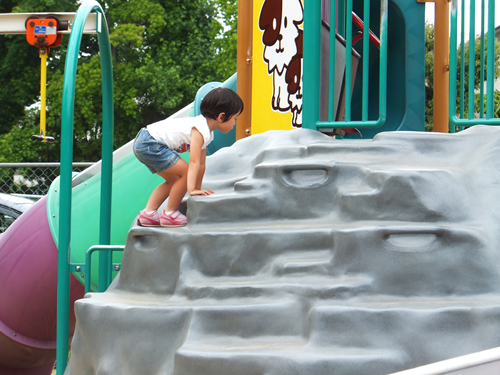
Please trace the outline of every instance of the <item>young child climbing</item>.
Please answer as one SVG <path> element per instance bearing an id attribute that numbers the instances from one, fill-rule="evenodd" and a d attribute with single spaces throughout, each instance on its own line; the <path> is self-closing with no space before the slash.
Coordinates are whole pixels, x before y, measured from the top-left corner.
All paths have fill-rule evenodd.
<path id="1" fill-rule="evenodd" d="M 204 176 L 207 147 L 213 139 L 213 131 L 218 130 L 225 134 L 231 131 L 235 124 L 235 120 L 243 110 L 243 103 L 240 97 L 232 90 L 225 88 L 216 88 L 209 92 L 202 101 L 200 107 L 201 115 L 194 117 L 162 120 L 141 129 L 137 135 L 133 147 L 134 154 L 152 172 L 162 177 L 165 181 L 154 189 L 145 207 L 140 213 L 138 219 L 138 225 L 145 226 L 180 227 L 187 225 L 187 218 L 178 209 L 186 191 L 192 196 L 197 195 L 211 195 L 214 191 L 202 189 L 202 181 Z M 189 164 L 181 158 L 178 153 L 190 151 L 190 159 Z M 161 214 L 157 211 L 160 205 L 169 197 L 166 209 Z"/>

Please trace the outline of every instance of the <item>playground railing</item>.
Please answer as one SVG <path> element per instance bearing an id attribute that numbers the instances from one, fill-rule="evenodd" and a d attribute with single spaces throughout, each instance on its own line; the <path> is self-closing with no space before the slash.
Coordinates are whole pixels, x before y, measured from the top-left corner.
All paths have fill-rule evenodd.
<path id="1" fill-rule="evenodd" d="M 303 127 L 325 132 L 329 132 L 335 128 L 376 128 L 384 125 L 387 115 L 387 57 L 388 35 L 388 0 L 380 0 L 380 29 L 379 52 L 379 102 L 378 119 L 369 119 L 368 113 L 369 69 L 370 42 L 374 43 L 374 35 L 370 29 L 370 0 L 364 0 L 363 23 L 360 18 L 352 12 L 353 6 L 353 0 L 338 1 L 338 9 L 334 0 L 329 5 L 331 30 L 329 41 L 328 115 L 328 121 L 320 121 L 321 83 L 326 78 L 321 76 L 321 40 L 322 16 L 321 1 L 304 1 L 304 21 L 303 82 L 304 86 L 303 101 Z M 353 120 L 351 115 L 352 73 L 352 58 L 353 44 L 359 40 L 359 35 L 353 38 L 353 23 L 358 28 L 362 29 L 363 43 L 361 58 L 363 62 L 362 73 L 362 107 L 361 120 Z M 336 55 L 337 33 L 345 39 L 345 66 L 342 58 Z M 346 69 L 342 77 L 343 82 L 336 82 L 335 71 Z M 341 84 L 341 94 L 336 97 L 344 102 L 342 106 L 335 103 L 335 93 Z M 340 117 L 335 109 L 343 107 L 344 112 Z"/>
<path id="2" fill-rule="evenodd" d="M 70 271 L 85 274 L 85 293 L 91 292 L 91 287 L 92 263 L 91 261 L 93 252 L 103 252 L 112 253 L 116 251 L 123 252 L 125 247 L 121 245 L 96 245 L 89 248 L 86 254 L 85 263 L 81 264 L 75 263 L 70 263 Z M 104 292 L 111 283 L 112 279 L 112 272 L 118 272 L 121 268 L 121 263 L 112 263 L 105 269 L 106 275 L 106 280 L 104 280 L 104 284 L 101 284 L 101 279 L 98 288 L 98 292 Z"/>
<path id="3" fill-rule="evenodd" d="M 77 68 L 81 42 L 85 24 L 88 17 L 96 17 L 96 28 L 101 66 L 103 108 L 102 123 L 102 143 L 99 242 L 100 245 L 109 245 L 111 228 L 111 196 L 113 151 L 112 147 L 114 115 L 113 75 L 111 47 L 109 37 L 109 31 L 104 12 L 100 4 L 94 0 L 86 0 L 81 3 L 72 26 L 68 47 L 64 71 L 61 134 L 61 166 L 60 189 L 58 261 L 58 287 L 57 326 L 57 375 L 62 375 L 65 371 L 68 359 L 69 331 L 70 265 L 68 261 L 69 257 L 71 233 L 72 172 L 73 152 L 73 126 Z M 99 275 L 100 285 L 104 285 L 108 277 L 108 269 L 112 262 L 110 252 L 100 252 L 99 263 Z"/>
<path id="4" fill-rule="evenodd" d="M 40 198 L 47 194 L 51 184 L 60 174 L 60 162 L 49 162 L 45 163 L 0 163 L 0 193 L 13 194 L 20 196 L 27 196 L 31 198 Z M 94 164 L 91 162 L 76 162 L 71 164 L 73 172 L 80 172 Z"/>
<path id="5" fill-rule="evenodd" d="M 491 125 L 500 125 L 500 118 L 495 118 L 494 110 L 495 89 L 494 91 L 495 71 L 500 62 L 496 57 L 495 44 L 495 4 L 495 0 L 480 0 L 480 15 L 481 19 L 479 27 L 476 27 L 476 0 L 470 0 L 470 8 L 466 9 L 464 0 L 452 0 L 451 5 L 450 58 L 449 103 L 450 131 L 454 133 L 457 126 L 461 131 L 464 127 L 478 124 Z M 469 28 L 468 43 L 465 42 L 466 17 L 468 17 Z M 479 56 L 476 56 L 476 48 L 479 42 Z M 457 47 L 457 40 L 460 31 L 460 45 Z M 458 24 L 460 8 L 460 29 Z M 486 82 L 486 93 L 484 92 L 485 80 Z M 460 86 L 457 90 L 457 82 L 460 82 Z M 458 50 L 461 54 L 458 59 Z"/>

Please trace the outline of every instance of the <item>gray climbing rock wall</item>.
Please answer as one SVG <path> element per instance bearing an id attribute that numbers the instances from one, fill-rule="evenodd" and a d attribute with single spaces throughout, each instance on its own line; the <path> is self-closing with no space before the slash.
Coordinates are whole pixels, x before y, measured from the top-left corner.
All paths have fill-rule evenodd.
<path id="1" fill-rule="evenodd" d="M 149 374 L 201 375 L 386 374 L 500 345 L 500 145 L 500 128 L 478 126 L 454 135 L 400 132 L 379 134 L 371 141 L 339 141 L 309 130 L 278 131 L 252 136 L 209 157 L 204 187 L 215 190 L 214 196 L 187 198 L 188 226 L 183 228 L 143 228 L 133 224 L 129 233 L 120 273 L 106 293 L 89 295 L 76 302 L 77 325 L 66 375 Z"/>

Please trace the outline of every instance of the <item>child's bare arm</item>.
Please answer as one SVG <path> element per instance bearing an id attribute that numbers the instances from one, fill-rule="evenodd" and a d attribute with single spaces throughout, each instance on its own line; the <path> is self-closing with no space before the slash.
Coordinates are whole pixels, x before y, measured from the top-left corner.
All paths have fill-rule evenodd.
<path id="1" fill-rule="evenodd" d="M 201 159 L 200 170 L 199 170 L 197 182 L 196 187 L 197 190 L 201 190 L 204 175 L 206 167 L 206 156 L 207 150 L 203 148 L 201 155 Z M 212 190 L 208 189 L 209 190 L 205 190 L 210 194 L 214 193 Z"/>
<path id="2" fill-rule="evenodd" d="M 203 137 L 199 131 L 194 127 L 191 132 L 190 159 L 187 180 L 187 190 L 190 195 L 209 195 L 213 193 L 211 190 L 201 190 L 201 186 L 204 174 L 206 154 L 206 150 L 202 150 L 203 142 Z"/>
<path id="3" fill-rule="evenodd" d="M 202 183 L 205 171 L 206 155 L 206 149 L 202 150 L 201 149 L 200 167 L 197 178 L 195 189 L 200 190 L 201 190 Z"/>

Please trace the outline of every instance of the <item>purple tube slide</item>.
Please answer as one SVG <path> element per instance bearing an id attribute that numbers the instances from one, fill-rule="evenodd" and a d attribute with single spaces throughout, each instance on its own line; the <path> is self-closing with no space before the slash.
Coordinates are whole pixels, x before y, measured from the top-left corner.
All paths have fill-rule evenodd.
<path id="1" fill-rule="evenodd" d="M 44 197 L 18 218 L 0 237 L 0 375 L 50 375 L 54 366 L 56 355 L 57 292 L 57 273 L 58 251 L 51 234 L 47 218 L 46 197 Z M 73 306 L 75 300 L 84 297 L 84 287 L 71 275 L 70 294 L 70 333 L 74 333 L 75 319 Z"/>

